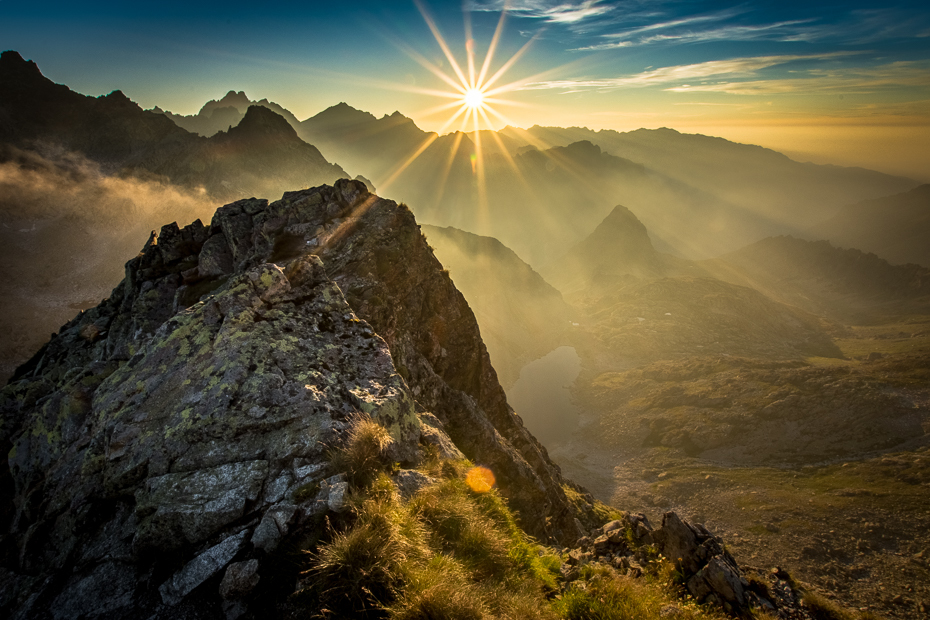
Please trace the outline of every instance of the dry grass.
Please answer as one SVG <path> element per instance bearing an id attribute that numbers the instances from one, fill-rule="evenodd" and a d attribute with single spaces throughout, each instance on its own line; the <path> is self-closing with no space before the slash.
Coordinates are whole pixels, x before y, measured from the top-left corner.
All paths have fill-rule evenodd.
<path id="1" fill-rule="evenodd" d="M 698 620 L 719 620 L 723 614 L 698 605 L 684 597 L 671 565 L 657 560 L 646 580 L 622 576 L 606 566 L 585 567 L 583 578 L 560 592 L 557 578 L 562 560 L 555 552 L 540 546 L 524 534 L 498 492 L 475 493 L 464 482 L 469 463 L 452 463 L 431 459 L 424 467 L 441 481 L 420 490 L 406 503 L 400 499 L 387 473 L 379 473 L 355 495 L 353 519 L 313 553 L 304 588 L 296 598 L 311 616 L 327 618 L 388 618 L 398 620 L 603 620 L 661 620 L 669 617 Z"/>
<path id="2" fill-rule="evenodd" d="M 347 440 L 343 446 L 333 451 L 332 462 L 335 468 L 346 473 L 352 486 L 359 489 L 368 486 L 378 473 L 391 466 L 388 450 L 393 440 L 385 428 L 365 414 L 358 414 L 350 423 Z"/>

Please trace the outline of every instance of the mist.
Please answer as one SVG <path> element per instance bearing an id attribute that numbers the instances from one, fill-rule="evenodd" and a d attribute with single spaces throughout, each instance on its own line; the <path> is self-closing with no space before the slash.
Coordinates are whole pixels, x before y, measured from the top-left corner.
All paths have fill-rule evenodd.
<path id="1" fill-rule="evenodd" d="M 41 153 L 10 150 L 0 168 L 0 245 L 0 297 L 5 307 L 0 315 L 1 377 L 4 381 L 18 365 L 28 359 L 59 327 L 83 309 L 95 306 L 122 280 L 124 263 L 139 252 L 153 230 L 175 220 L 182 226 L 198 219 L 208 223 L 218 205 L 199 190 L 186 190 L 162 182 L 107 176 L 98 165 L 76 153 L 47 148 Z"/>

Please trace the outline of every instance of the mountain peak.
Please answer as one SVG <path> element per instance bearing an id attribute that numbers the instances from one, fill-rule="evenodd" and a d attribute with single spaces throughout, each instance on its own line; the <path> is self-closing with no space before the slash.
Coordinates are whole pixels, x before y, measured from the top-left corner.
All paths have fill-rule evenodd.
<path id="1" fill-rule="evenodd" d="M 680 261 L 656 251 L 645 226 L 631 211 L 622 205 L 617 205 L 590 235 L 571 249 L 562 259 L 547 266 L 542 274 L 565 295 L 592 287 L 608 290 L 631 276 L 638 278 L 648 278 L 665 277 L 683 269 Z"/>
<path id="2" fill-rule="evenodd" d="M 244 112 L 252 103 L 244 91 L 237 91 L 231 90 L 219 100 L 211 100 L 204 104 L 198 114 L 201 115 L 209 115 L 214 109 L 228 107 L 234 108 L 240 112 Z"/>
<path id="3" fill-rule="evenodd" d="M 299 141 L 300 139 L 292 126 L 279 114 L 268 108 L 257 105 L 252 105 L 247 110 L 244 117 L 237 126 L 230 129 L 228 135 L 233 138 L 248 140 L 257 140 L 282 139 L 290 141 Z"/>
<path id="4" fill-rule="evenodd" d="M 346 126 L 360 124 L 377 120 L 375 116 L 367 112 L 359 110 L 343 102 L 337 104 L 326 109 L 303 122 L 312 125 L 329 125 Z"/>
<path id="5" fill-rule="evenodd" d="M 0 76 L 8 76 L 12 79 L 32 79 L 44 77 L 35 62 L 31 61 L 26 61 L 19 52 L 12 50 L 8 50 L 0 53 Z"/>
<path id="6" fill-rule="evenodd" d="M 125 110 L 130 109 L 142 111 L 142 107 L 133 101 L 120 90 L 115 90 L 106 95 L 98 97 L 98 100 L 105 102 L 109 109 Z"/>
<path id="7" fill-rule="evenodd" d="M 603 243 L 612 245 L 622 250 L 624 254 L 651 254 L 655 252 L 645 226 L 629 209 L 621 205 L 617 205 L 597 227 L 588 238 L 586 243 L 598 244 Z"/>
<path id="8" fill-rule="evenodd" d="M 236 91 L 230 90 L 224 97 L 217 102 L 218 103 L 226 105 L 241 105 L 248 106 L 252 103 L 244 91 Z"/>

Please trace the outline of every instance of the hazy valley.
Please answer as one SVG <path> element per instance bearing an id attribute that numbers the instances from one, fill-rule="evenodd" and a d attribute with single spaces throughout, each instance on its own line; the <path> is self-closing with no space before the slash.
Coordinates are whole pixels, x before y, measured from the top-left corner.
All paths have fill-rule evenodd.
<path id="1" fill-rule="evenodd" d="M 555 572 L 572 573 L 570 549 L 606 543 L 605 509 L 645 514 L 656 524 L 653 548 L 675 549 L 662 513 L 672 510 L 722 538 L 720 555 L 782 588 L 775 566 L 842 606 L 892 619 L 930 615 L 930 186 L 874 171 L 797 162 L 769 149 L 666 129 L 620 132 L 542 127 L 441 135 L 423 131 L 400 112 L 378 118 L 342 103 L 302 121 L 279 105 L 234 91 L 190 116 L 143 109 L 118 92 L 92 99 L 51 82 L 13 51 L 0 57 L 0 161 L 2 377 L 7 380 L 1 441 L 10 458 L 3 480 L 3 549 L 4 609 L 48 611 L 28 595 L 45 591 L 66 609 L 96 609 L 88 618 L 135 607 L 165 614 L 168 600 L 241 618 L 283 596 L 269 585 L 216 602 L 205 594 L 233 558 L 265 567 L 278 550 L 320 534 L 324 517 L 351 526 L 340 493 L 363 488 L 302 437 L 348 443 L 355 411 L 374 412 L 391 434 L 379 468 L 414 481 L 405 501 L 431 482 L 462 473 L 441 461 L 464 456 L 491 469 L 524 530 L 556 551 Z M 187 590 L 180 576 L 201 554 L 221 548 L 226 562 Z M 200 505 L 198 484 L 208 479 L 227 506 Z M 94 608 L 88 595 L 109 579 L 119 583 L 114 595 Z M 781 618 L 817 618 L 809 607 L 777 603 Z M 715 591 L 733 614 L 750 614 L 749 581 L 742 607 Z M 629 540 L 647 541 L 636 520 L 624 516 Z M 236 465 L 228 482 L 213 469 Z M 208 512 L 207 526 L 189 515 Z M 116 576 L 130 564 L 134 577 Z"/>

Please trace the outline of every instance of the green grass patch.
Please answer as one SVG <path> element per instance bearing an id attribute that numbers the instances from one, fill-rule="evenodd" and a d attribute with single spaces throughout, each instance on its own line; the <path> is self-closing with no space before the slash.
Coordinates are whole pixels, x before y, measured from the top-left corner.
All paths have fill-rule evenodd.
<path id="1" fill-rule="evenodd" d="M 569 620 L 655 620 L 672 617 L 685 620 L 720 619 L 727 617 L 716 609 L 701 606 L 680 597 L 667 562 L 665 567 L 647 581 L 618 575 L 607 567 L 594 568 L 594 574 L 584 581 L 583 587 L 571 587 L 553 604 L 559 617 Z"/>
<path id="2" fill-rule="evenodd" d="M 541 546 L 525 534 L 497 490 L 477 494 L 463 480 L 470 464 L 433 459 L 426 461 L 424 471 L 440 481 L 422 488 L 407 503 L 401 500 L 386 470 L 373 475 L 365 486 L 354 490 L 351 498 L 352 514 L 340 525 L 332 526 L 326 539 L 308 554 L 310 568 L 304 572 L 303 587 L 290 600 L 296 609 L 316 618 L 371 618 L 405 620 L 521 620 L 592 619 L 659 620 L 674 612 L 677 618 L 722 619 L 722 613 L 696 605 L 685 596 L 668 562 L 651 561 L 647 580 L 622 576 L 606 566 L 584 566 L 582 579 L 561 592 L 558 579 L 562 560 L 554 550 Z M 568 488 L 575 500 L 588 503 L 584 495 Z M 603 508 L 606 516 L 619 517 L 621 513 Z"/>

